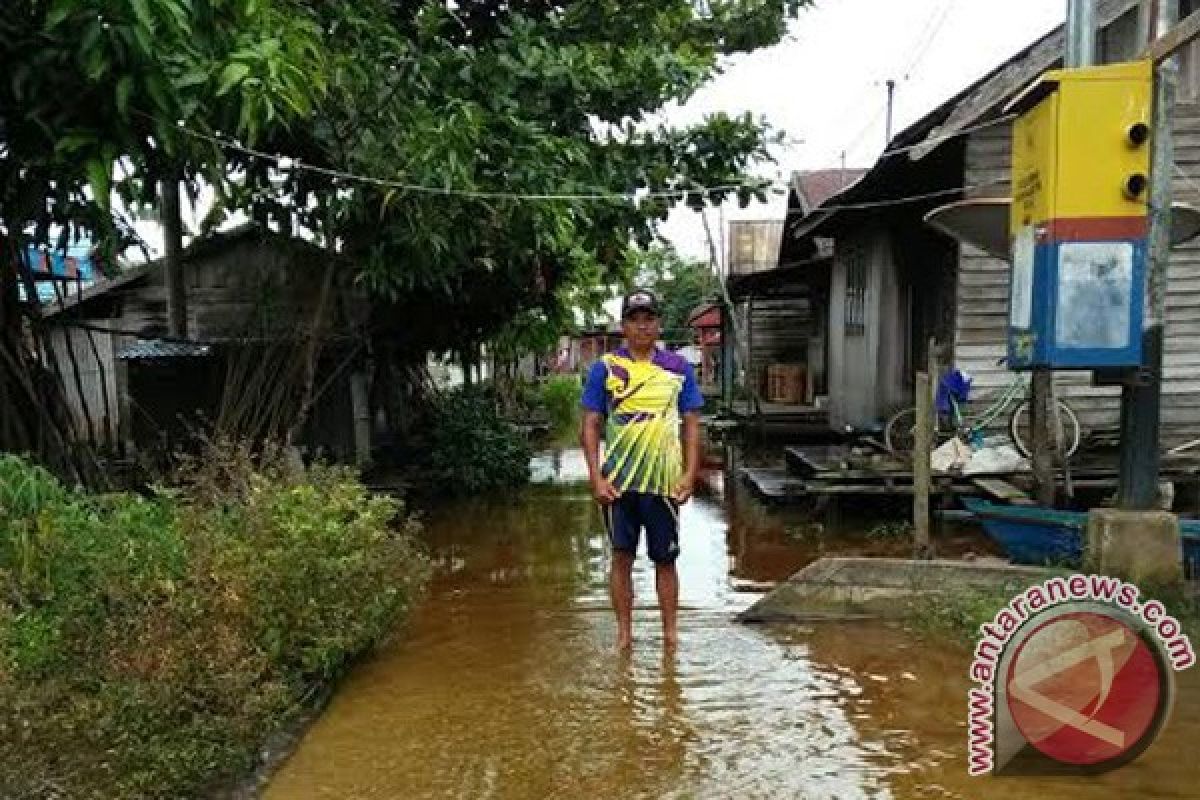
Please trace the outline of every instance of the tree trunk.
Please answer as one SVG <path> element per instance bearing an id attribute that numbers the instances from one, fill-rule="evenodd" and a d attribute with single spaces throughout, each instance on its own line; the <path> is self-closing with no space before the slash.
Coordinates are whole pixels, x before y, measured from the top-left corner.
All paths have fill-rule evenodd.
<path id="1" fill-rule="evenodd" d="M 188 335 L 186 290 L 182 259 L 183 231 L 180 203 L 180 176 L 173 168 L 160 182 L 161 210 L 165 255 L 164 266 L 167 296 L 168 331 L 170 336 L 179 339 L 186 339 Z"/>
<path id="2" fill-rule="evenodd" d="M 320 346 L 326 323 L 327 310 L 332 289 L 337 257 L 332 210 L 326 206 L 326 248 L 328 256 L 319 291 L 317 301 L 304 350 L 304 364 L 302 400 L 295 418 L 286 435 L 286 441 L 290 446 L 307 421 L 315 401 L 314 395 L 315 377 Z"/>

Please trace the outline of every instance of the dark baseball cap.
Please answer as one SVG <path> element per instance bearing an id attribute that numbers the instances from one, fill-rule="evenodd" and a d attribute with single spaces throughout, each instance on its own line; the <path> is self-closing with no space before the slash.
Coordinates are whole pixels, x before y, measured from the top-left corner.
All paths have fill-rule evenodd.
<path id="1" fill-rule="evenodd" d="M 626 319 L 632 314 L 639 311 L 646 311 L 657 316 L 661 315 L 658 297 L 648 289 L 635 289 L 623 298 L 621 312 L 622 319 Z"/>

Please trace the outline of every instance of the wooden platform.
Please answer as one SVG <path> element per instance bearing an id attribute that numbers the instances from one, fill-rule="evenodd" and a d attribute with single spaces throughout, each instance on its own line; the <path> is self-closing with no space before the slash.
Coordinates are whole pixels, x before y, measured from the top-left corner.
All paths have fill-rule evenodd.
<path id="1" fill-rule="evenodd" d="M 835 435 L 830 426 L 828 411 L 811 406 L 764 403 L 760 405 L 760 413 L 756 414 L 748 402 L 739 402 L 734 405 L 733 415 L 743 428 L 791 436 L 831 437 Z"/>
<path id="2" fill-rule="evenodd" d="M 976 478 L 971 481 L 977 488 L 990 498 L 1010 503 L 1014 505 L 1033 505 L 1034 501 L 1023 491 L 1004 480 L 983 478 Z"/>
<path id="3" fill-rule="evenodd" d="M 785 468 L 747 468 L 740 469 L 740 478 L 762 501 L 775 504 L 801 503 L 823 496 L 861 497 L 902 496 L 913 494 L 911 474 L 906 480 L 899 477 L 890 480 L 876 481 L 867 476 L 852 473 L 828 478 L 804 478 L 796 476 Z M 939 493 L 977 493 L 970 483 L 946 477 L 935 480 L 935 491 Z"/>
<path id="4" fill-rule="evenodd" d="M 741 479 L 764 501 L 775 503 L 801 502 L 822 496 L 904 496 L 913 494 L 913 474 L 907 462 L 884 452 L 878 446 L 860 445 L 795 446 L 784 448 L 785 466 L 772 468 L 742 468 Z M 950 473 L 933 475 L 933 491 L 940 495 L 979 496 L 1019 504 L 1031 502 L 1032 476 L 1027 472 L 963 475 Z M 1117 484 L 1117 465 L 1114 458 L 1101 454 L 1081 458 L 1071 466 L 1070 485 L 1077 490 L 1114 491 Z M 1200 485 L 1200 461 L 1196 458 L 1163 457 L 1162 481 Z M 1058 480 L 1060 487 L 1067 485 L 1067 476 L 1060 470 Z"/>

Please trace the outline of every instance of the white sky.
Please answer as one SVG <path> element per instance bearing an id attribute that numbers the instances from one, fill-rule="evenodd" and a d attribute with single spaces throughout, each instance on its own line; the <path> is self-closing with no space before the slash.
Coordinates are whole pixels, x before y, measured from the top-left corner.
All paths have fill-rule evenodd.
<path id="1" fill-rule="evenodd" d="M 777 151 L 778 164 L 765 164 L 759 171 L 766 176 L 784 180 L 794 170 L 838 167 L 845 149 L 848 166 L 870 166 L 885 146 L 886 79 L 897 80 L 894 131 L 905 128 L 1065 20 L 1067 0 L 819 0 L 794 23 L 788 39 L 779 45 L 732 60 L 725 72 L 680 108 L 671 109 L 665 117 L 676 124 L 688 124 L 716 111 L 761 115 L 788 134 L 788 144 Z M 707 259 L 708 252 L 702 223 L 698 214 L 679 207 L 663 227 L 663 233 L 685 255 Z M 725 219 L 779 219 L 784 213 L 785 198 L 781 194 L 771 202 L 738 209 L 735 202 L 724 209 Z M 716 236 L 719 219 L 715 209 L 708 213 Z"/>

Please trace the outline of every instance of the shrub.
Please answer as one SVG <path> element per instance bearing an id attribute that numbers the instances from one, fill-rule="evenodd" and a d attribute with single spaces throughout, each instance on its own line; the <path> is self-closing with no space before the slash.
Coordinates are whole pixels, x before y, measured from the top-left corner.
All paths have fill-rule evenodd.
<path id="1" fill-rule="evenodd" d="M 416 476 L 417 488 L 424 493 L 445 496 L 461 496 L 522 486 L 529 480 L 529 463 L 532 451 L 525 437 L 497 414 L 493 397 L 488 391 L 475 388 L 461 388 L 445 393 L 435 401 L 429 410 L 427 428 L 427 447 L 417 453 L 416 463 L 420 471 Z"/>
<path id="2" fill-rule="evenodd" d="M 539 402 L 549 418 L 553 436 L 560 437 L 573 431 L 578 425 L 582 387 L 579 377 L 574 375 L 551 376 L 540 387 Z"/>
<path id="3" fill-rule="evenodd" d="M 25 765 L 0 774 L 0 798 L 54 796 L 124 798 L 193 796 L 249 767 L 264 739 L 300 710 L 356 657 L 384 638 L 413 603 L 427 574 L 427 563 L 414 542 L 415 525 L 395 501 L 369 495 L 351 472 L 322 466 L 306 469 L 269 459 L 256 465 L 247 448 L 223 445 L 183 473 L 181 487 L 145 498 L 127 494 L 96 496 L 65 490 L 44 472 L 10 456 L 0 460 L 0 763 Z"/>

